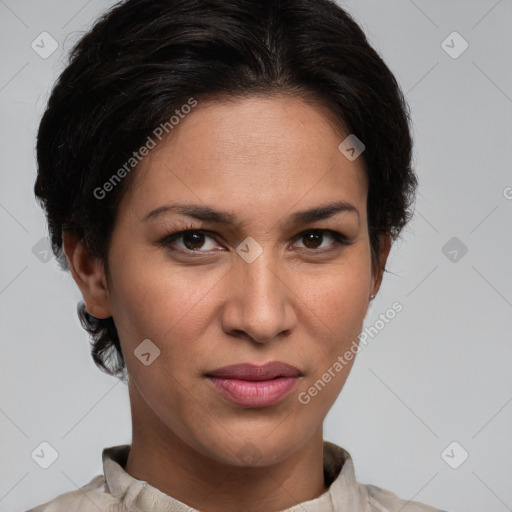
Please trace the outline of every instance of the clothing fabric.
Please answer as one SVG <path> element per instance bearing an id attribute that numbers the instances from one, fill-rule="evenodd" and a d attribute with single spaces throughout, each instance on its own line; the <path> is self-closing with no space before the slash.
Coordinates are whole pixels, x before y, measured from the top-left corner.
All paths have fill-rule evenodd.
<path id="1" fill-rule="evenodd" d="M 94 477 L 88 484 L 77 490 L 60 495 L 50 502 L 33 508 L 26 512 L 195 512 L 199 511 L 163 493 L 146 482 L 134 478 L 124 470 L 131 445 L 120 445 L 103 449 L 102 455 L 104 474 Z M 280 512 L 445 512 L 439 509 L 414 501 L 405 500 L 388 491 L 372 485 L 357 483 L 355 476 L 354 466 L 350 454 L 344 449 L 331 442 L 324 441 L 324 479 L 328 489 L 319 497 L 293 506 Z"/>

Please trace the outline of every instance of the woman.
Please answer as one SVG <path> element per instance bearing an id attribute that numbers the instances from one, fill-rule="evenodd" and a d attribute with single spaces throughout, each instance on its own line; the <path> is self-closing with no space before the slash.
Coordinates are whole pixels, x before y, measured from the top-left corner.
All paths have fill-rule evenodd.
<path id="1" fill-rule="evenodd" d="M 348 378 L 369 302 L 379 290 L 390 247 L 410 218 L 417 180 L 411 166 L 412 145 L 407 104 L 393 75 L 349 15 L 330 0 L 128 0 L 115 6 L 79 41 L 53 91 L 40 126 L 37 145 L 38 173 L 35 192 L 47 215 L 54 253 L 64 269 L 69 269 L 84 297 L 78 315 L 93 340 L 92 358 L 101 369 L 128 381 L 133 427 L 132 443 L 103 450 L 104 473 L 79 490 L 67 493 L 32 511 L 202 511 L 206 512 L 343 511 L 434 511 L 438 509 L 402 499 L 387 490 L 357 482 L 349 452 L 322 439 L 322 423 Z"/>

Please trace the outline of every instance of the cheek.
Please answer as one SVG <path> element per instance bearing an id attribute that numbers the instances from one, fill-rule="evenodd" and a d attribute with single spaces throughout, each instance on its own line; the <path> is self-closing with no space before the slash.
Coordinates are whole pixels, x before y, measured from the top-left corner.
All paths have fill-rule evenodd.
<path id="1" fill-rule="evenodd" d="M 209 287 L 209 279 L 200 284 L 201 276 L 191 280 L 192 273 L 190 269 L 180 270 L 168 263 L 155 262 L 150 263 L 151 259 L 125 258 L 112 274 L 114 284 L 110 296 L 114 317 L 119 320 L 122 325 L 127 327 L 126 335 L 131 339 L 150 338 L 160 339 L 174 330 L 183 328 L 186 324 L 185 318 L 194 312 L 194 306 L 200 302 L 205 292 Z"/>
<path id="2" fill-rule="evenodd" d="M 307 277 L 303 274 L 297 284 L 303 289 L 302 300 L 304 304 L 317 318 L 318 323 L 330 344 L 340 344 L 348 337 L 357 336 L 367 311 L 371 284 L 371 273 L 369 259 L 363 251 L 354 251 L 349 258 L 330 268 L 324 274 Z"/>
<path id="3" fill-rule="evenodd" d="M 216 317 L 222 309 L 218 294 L 228 301 L 231 279 L 227 266 L 215 271 L 210 267 L 179 268 L 164 258 L 153 259 L 142 251 L 132 251 L 117 259 L 117 264 L 112 266 L 112 286 L 110 296 L 113 313 L 129 368 L 134 349 L 145 339 L 150 339 L 163 351 L 168 364 L 172 369 L 173 353 L 179 348 L 179 361 L 196 357 L 198 341 L 207 329 L 219 321 Z M 301 270 L 296 265 L 281 269 L 281 277 L 291 290 L 288 300 L 297 317 L 296 334 L 304 361 L 311 360 L 321 373 L 326 364 L 350 345 L 360 332 L 367 309 L 371 276 L 368 240 L 362 240 L 347 248 L 345 254 L 331 264 L 308 265 Z"/>
<path id="4" fill-rule="evenodd" d="M 308 390 L 320 379 L 326 384 L 321 383 L 312 392 L 316 406 L 326 411 L 332 405 L 343 386 L 354 363 L 357 351 L 358 340 L 368 308 L 369 291 L 371 283 L 370 261 L 365 251 L 354 251 L 351 255 L 323 275 L 308 276 L 303 274 L 296 283 L 302 290 L 300 295 L 304 317 L 299 320 L 307 331 L 306 337 L 307 343 L 301 345 L 300 359 L 308 364 L 309 378 L 305 384 Z M 339 357 L 343 358 L 340 368 Z M 348 351 L 350 352 L 347 357 L 343 357 Z"/>
<path id="5" fill-rule="evenodd" d="M 149 406 L 158 417 L 177 431 L 180 427 L 176 419 L 190 415 L 190 395 L 187 390 L 191 376 L 187 374 L 197 361 L 197 320 L 203 321 L 203 317 L 195 317 L 201 312 L 200 299 L 205 294 L 197 290 L 183 272 L 170 271 L 169 265 L 164 268 L 157 265 L 143 264 L 133 259 L 127 259 L 116 268 L 115 281 L 115 288 L 111 296 L 112 309 L 119 335 L 125 361 L 132 385 L 136 387 L 143 400 L 139 405 L 142 410 Z M 150 339 L 159 351 L 158 355 L 148 366 L 137 355 L 142 353 L 138 348 L 145 339 Z M 149 353 L 155 349 L 149 344 Z M 198 415 L 200 411 L 193 413 Z"/>
<path id="6" fill-rule="evenodd" d="M 163 343 L 177 337 L 186 345 L 201 336 L 208 324 L 215 321 L 215 313 L 218 309 L 215 298 L 218 293 L 229 300 L 229 293 L 225 289 L 226 283 L 230 281 L 229 270 L 225 267 L 215 272 L 209 267 L 179 268 L 164 260 L 149 264 L 147 257 L 137 257 L 137 251 L 119 260 L 112 273 L 113 286 L 110 293 L 110 297 L 113 313 L 122 341 L 132 349 L 146 338 Z M 348 248 L 346 255 L 334 264 L 306 268 L 302 271 L 296 267 L 283 268 L 281 274 L 283 281 L 288 281 L 291 292 L 290 299 L 296 312 L 299 331 L 309 331 L 309 340 L 322 339 L 332 351 L 349 338 L 353 339 L 359 332 L 367 310 L 371 276 L 368 244 L 362 241 Z"/>
<path id="7" fill-rule="evenodd" d="M 128 371 L 136 380 L 138 374 L 145 369 L 150 368 L 155 372 L 163 373 L 160 378 L 166 380 L 173 376 L 182 381 L 186 379 L 191 367 L 199 361 L 198 357 L 200 348 L 198 342 L 208 325 L 215 320 L 211 317 L 215 312 L 212 302 L 213 294 L 209 294 L 221 277 L 219 273 L 203 271 L 198 266 L 194 269 L 178 269 L 167 263 L 163 264 L 157 263 L 149 264 L 147 259 L 143 262 L 129 256 L 116 266 L 112 276 L 114 284 L 110 297 L 113 313 Z M 134 353 L 142 341 L 149 340 L 161 351 L 153 366 L 144 367 Z M 144 373 L 145 386 L 158 385 L 154 372 L 148 376 Z"/>

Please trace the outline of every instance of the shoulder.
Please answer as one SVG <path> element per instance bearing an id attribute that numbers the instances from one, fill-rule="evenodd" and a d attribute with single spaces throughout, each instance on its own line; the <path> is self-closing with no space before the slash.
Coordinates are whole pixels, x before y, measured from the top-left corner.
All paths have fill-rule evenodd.
<path id="1" fill-rule="evenodd" d="M 371 512 L 398 512 L 402 510 L 409 512 L 447 512 L 419 502 L 402 499 L 395 494 L 389 491 L 370 484 L 360 484 L 366 491 Z"/>
<path id="2" fill-rule="evenodd" d="M 105 479 L 104 475 L 98 475 L 92 479 L 89 483 L 76 490 L 65 493 L 58 496 L 51 501 L 31 509 L 25 512 L 81 512 L 90 511 L 92 504 L 96 505 L 96 509 L 103 511 L 105 506 L 111 503 L 110 499 L 111 495 L 106 492 L 105 485 Z"/>
<path id="3" fill-rule="evenodd" d="M 324 440 L 324 468 L 330 480 L 335 479 L 330 488 L 333 500 L 340 510 L 355 510 L 367 512 L 447 512 L 440 509 L 415 501 L 403 499 L 391 492 L 371 484 L 365 484 L 357 481 L 353 461 L 349 452 L 343 448 L 333 443 Z"/>

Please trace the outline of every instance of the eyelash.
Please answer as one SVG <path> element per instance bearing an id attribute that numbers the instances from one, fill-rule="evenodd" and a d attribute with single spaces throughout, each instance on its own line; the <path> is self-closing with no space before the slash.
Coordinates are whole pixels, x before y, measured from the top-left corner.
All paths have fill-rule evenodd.
<path id="1" fill-rule="evenodd" d="M 185 229 L 166 236 L 158 242 L 158 245 L 173 251 L 189 254 L 194 254 L 199 255 L 203 253 L 207 255 L 208 251 L 183 249 L 174 249 L 170 247 L 174 241 L 182 237 L 187 233 L 192 232 L 202 233 L 212 238 L 215 238 L 214 233 L 207 230 L 195 229 L 193 225 L 188 225 Z M 353 242 L 351 241 L 341 233 L 330 229 L 309 229 L 297 234 L 294 239 L 299 239 L 309 233 L 315 232 L 324 233 L 328 233 L 334 240 L 335 245 L 342 246 L 342 247 L 351 245 Z M 301 251 L 321 253 L 328 252 L 333 249 L 315 249 L 301 248 Z"/>

